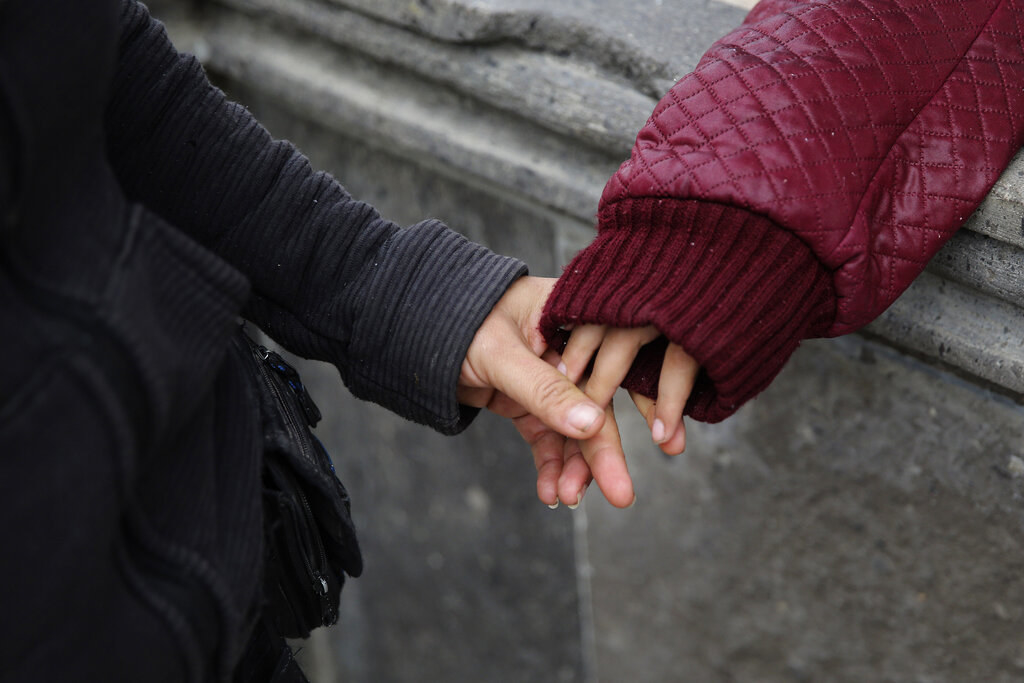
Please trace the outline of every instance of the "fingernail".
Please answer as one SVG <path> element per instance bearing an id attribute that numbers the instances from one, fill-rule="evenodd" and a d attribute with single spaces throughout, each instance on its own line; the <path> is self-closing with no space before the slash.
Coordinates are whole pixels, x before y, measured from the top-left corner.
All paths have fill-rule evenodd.
<path id="1" fill-rule="evenodd" d="M 666 439 L 666 429 L 664 423 L 659 419 L 655 419 L 651 428 L 652 438 L 655 443 L 663 443 Z"/>
<path id="2" fill-rule="evenodd" d="M 586 404 L 579 404 L 572 408 L 568 415 L 568 421 L 571 426 L 582 431 L 586 431 L 594 424 L 602 412 L 594 406 Z"/>
<path id="3" fill-rule="evenodd" d="M 553 510 L 558 508 L 559 507 L 559 503 L 560 501 L 556 498 L 555 504 L 550 504 L 546 506 L 550 507 L 548 508 Z"/>
<path id="4" fill-rule="evenodd" d="M 587 489 L 587 486 L 585 486 L 578 492 L 577 503 L 566 506 L 570 509 L 574 510 L 578 508 L 582 501 L 585 493 Z"/>
<path id="5" fill-rule="evenodd" d="M 627 509 L 634 507 L 636 505 L 637 499 L 636 495 L 634 493 L 634 497 L 632 501 L 627 507 Z"/>
<path id="6" fill-rule="evenodd" d="M 557 367 L 558 372 L 559 372 L 564 375 L 567 376 L 567 367 L 564 362 L 560 362 Z"/>

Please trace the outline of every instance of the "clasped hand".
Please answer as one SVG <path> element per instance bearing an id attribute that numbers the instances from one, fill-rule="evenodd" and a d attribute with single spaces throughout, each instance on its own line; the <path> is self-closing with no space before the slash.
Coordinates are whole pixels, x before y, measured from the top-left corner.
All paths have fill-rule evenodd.
<path id="1" fill-rule="evenodd" d="M 661 335 L 653 326 L 628 329 L 583 324 L 571 330 L 569 342 L 561 355 L 548 348 L 538 328 L 543 307 L 557 280 L 549 278 L 522 277 L 511 286 L 479 328 L 463 362 L 457 394 L 463 404 L 486 408 L 511 420 L 532 451 L 537 472 L 537 491 L 539 499 L 552 507 L 560 502 L 576 507 L 590 482 L 595 481 L 608 501 L 616 507 L 629 507 L 636 499 L 614 413 L 612 396 L 626 375 L 641 347 Z M 661 371 L 657 402 L 634 392 L 629 394 L 650 428 L 653 440 L 666 454 L 677 455 L 685 449 L 685 430 L 682 413 L 699 369 L 697 362 L 677 345 L 669 343 Z M 591 373 L 585 374 L 593 359 Z"/>

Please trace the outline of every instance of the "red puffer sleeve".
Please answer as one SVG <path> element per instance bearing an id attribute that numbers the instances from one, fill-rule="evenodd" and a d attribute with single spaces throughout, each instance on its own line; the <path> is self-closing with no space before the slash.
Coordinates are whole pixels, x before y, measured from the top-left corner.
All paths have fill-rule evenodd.
<path id="1" fill-rule="evenodd" d="M 982 0 L 966 3 L 939 3 L 911 0 L 808 2 L 764 0 L 741 27 L 712 46 L 695 69 L 667 92 L 638 136 L 631 156 L 607 183 L 598 211 L 598 236 L 565 270 L 546 308 L 541 330 L 552 343 L 567 323 L 599 323 L 625 327 L 653 324 L 702 363 L 702 372 L 685 412 L 699 420 L 720 421 L 766 387 L 803 339 L 848 333 L 874 319 L 910 284 L 932 256 L 976 208 L 1024 140 L 1024 0 Z M 655 397 L 661 352 L 653 346 L 639 357 L 624 385 Z"/>

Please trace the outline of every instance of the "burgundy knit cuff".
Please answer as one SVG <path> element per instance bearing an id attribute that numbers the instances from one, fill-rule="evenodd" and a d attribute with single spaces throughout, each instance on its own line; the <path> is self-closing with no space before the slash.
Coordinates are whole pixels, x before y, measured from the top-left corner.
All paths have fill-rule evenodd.
<path id="1" fill-rule="evenodd" d="M 552 345 L 565 336 L 558 331 L 563 324 L 598 323 L 624 327 L 654 326 L 698 360 L 702 369 L 684 413 L 704 422 L 720 422 L 768 386 L 803 339 L 824 335 L 833 321 L 835 302 L 830 275 L 804 243 L 766 218 L 734 207 L 699 201 L 646 198 L 619 201 L 602 207 L 598 219 L 599 235 L 591 245 L 579 253 L 566 268 L 546 306 L 540 329 Z M 655 398 L 665 342 L 644 347 L 623 386 Z"/>

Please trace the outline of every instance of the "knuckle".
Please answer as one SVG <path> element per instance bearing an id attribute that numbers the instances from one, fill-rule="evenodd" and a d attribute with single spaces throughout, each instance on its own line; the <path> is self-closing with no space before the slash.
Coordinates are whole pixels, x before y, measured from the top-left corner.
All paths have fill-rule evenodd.
<path id="1" fill-rule="evenodd" d="M 539 379 L 535 387 L 535 395 L 540 405 L 549 406 L 562 402 L 566 396 L 566 387 L 567 381 L 563 378 L 545 373 L 545 375 Z"/>

